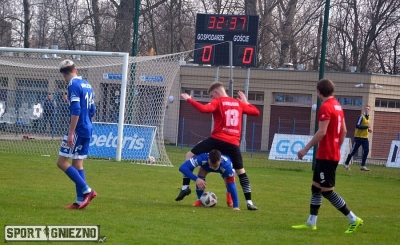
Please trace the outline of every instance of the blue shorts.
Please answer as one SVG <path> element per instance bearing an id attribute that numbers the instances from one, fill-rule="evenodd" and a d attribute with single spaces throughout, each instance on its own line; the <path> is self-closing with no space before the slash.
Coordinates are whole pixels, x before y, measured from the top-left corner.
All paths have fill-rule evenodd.
<path id="1" fill-rule="evenodd" d="M 74 137 L 74 145 L 71 149 L 67 144 L 67 141 L 68 133 L 66 133 L 61 144 L 59 155 L 65 157 L 75 159 L 85 159 L 87 156 L 89 148 L 90 138 L 86 138 L 80 137 L 79 136 L 75 134 Z"/>

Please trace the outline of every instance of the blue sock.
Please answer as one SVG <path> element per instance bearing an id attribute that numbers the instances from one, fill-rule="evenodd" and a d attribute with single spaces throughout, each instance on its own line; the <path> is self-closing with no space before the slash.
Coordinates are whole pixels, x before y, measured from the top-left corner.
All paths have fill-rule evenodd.
<path id="1" fill-rule="evenodd" d="M 199 200 L 201 196 L 204 192 L 204 190 L 199 189 L 196 184 L 196 193 Z M 200 178 L 204 180 L 205 182 L 205 177 L 197 176 Z"/>
<path id="2" fill-rule="evenodd" d="M 76 169 L 72 166 L 69 166 L 65 172 L 70 179 L 78 186 L 83 193 L 87 192 L 90 188 L 89 187 L 86 183 L 84 179 L 83 180 L 79 173 L 77 169 Z"/>
<path id="3" fill-rule="evenodd" d="M 79 185 L 74 185 L 76 186 L 77 202 L 78 203 L 83 201 L 83 194 L 82 190 L 77 186 Z M 81 170 L 77 170 L 79 174 L 84 181 L 86 180 L 85 175 L 84 169 L 79 169 Z"/>

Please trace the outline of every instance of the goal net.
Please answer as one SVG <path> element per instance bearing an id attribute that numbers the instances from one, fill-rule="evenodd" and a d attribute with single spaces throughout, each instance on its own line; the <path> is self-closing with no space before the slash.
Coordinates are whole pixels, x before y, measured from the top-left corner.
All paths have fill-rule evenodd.
<path id="1" fill-rule="evenodd" d="M 48 156 L 58 155 L 60 144 L 69 126 L 69 106 L 66 94 L 68 85 L 59 72 L 59 64 L 64 58 L 73 60 L 78 69 L 78 74 L 90 83 L 95 93 L 95 104 L 97 109 L 93 126 L 93 134 L 90 144 L 88 157 L 106 159 L 127 160 L 136 163 L 162 165 L 172 165 L 166 153 L 163 134 L 165 113 L 171 88 L 179 70 L 179 61 L 184 53 L 161 56 L 130 57 L 125 53 L 30 49 L 6 48 L 0 48 L 0 151 L 43 155 Z"/>

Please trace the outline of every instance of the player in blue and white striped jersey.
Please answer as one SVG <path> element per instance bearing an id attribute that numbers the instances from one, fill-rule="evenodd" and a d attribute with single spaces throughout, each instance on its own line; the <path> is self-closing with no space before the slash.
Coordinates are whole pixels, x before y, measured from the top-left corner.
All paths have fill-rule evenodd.
<path id="1" fill-rule="evenodd" d="M 68 84 L 68 95 L 70 115 L 70 119 L 69 128 L 61 144 L 59 155 L 57 162 L 57 166 L 68 175 L 69 178 L 75 183 L 76 187 L 77 201 L 71 205 L 64 207 L 70 209 L 84 209 L 96 195 L 98 194 L 87 185 L 83 165 L 83 160 L 87 157 L 90 140 L 92 136 L 92 118 L 95 114 L 94 93 L 90 84 L 84 79 L 76 74 L 79 74 L 73 61 L 69 60 L 65 60 L 60 63 L 60 72 Z M 70 165 L 68 161 L 72 157 L 72 165 Z"/>
<path id="2" fill-rule="evenodd" d="M 206 185 L 205 176 L 210 172 L 215 172 L 220 173 L 225 182 L 227 190 L 231 195 L 233 204 L 228 203 L 228 206 L 232 206 L 234 210 L 239 210 L 239 204 L 237 191 L 235 181 L 235 172 L 232 166 L 232 163 L 229 157 L 225 155 L 222 155 L 220 151 L 216 150 L 213 150 L 208 153 L 203 153 L 195 156 L 186 161 L 180 166 L 179 171 L 183 173 L 187 177 L 196 182 L 196 191 L 198 200 L 192 206 L 202 206 L 199 199 L 204 192 Z M 197 176 L 193 174 L 193 170 L 200 165 L 200 168 Z"/>

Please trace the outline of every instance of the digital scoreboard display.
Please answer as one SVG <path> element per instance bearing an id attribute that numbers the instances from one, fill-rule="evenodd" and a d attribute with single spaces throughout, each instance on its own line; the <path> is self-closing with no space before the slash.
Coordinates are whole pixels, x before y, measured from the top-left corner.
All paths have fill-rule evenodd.
<path id="1" fill-rule="evenodd" d="M 195 49 L 194 56 L 194 63 L 200 64 L 221 65 L 229 66 L 229 43 L 226 41 L 232 41 L 233 45 L 233 66 L 241 66 L 252 67 L 256 66 L 258 37 L 259 21 L 259 16 L 239 15 L 200 14 L 197 14 L 196 23 Z"/>

